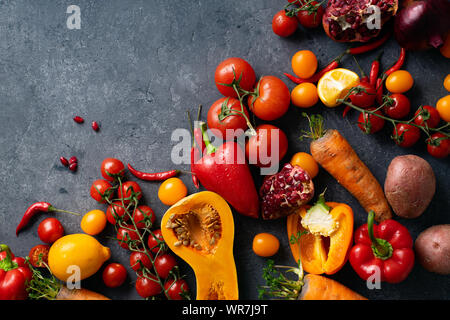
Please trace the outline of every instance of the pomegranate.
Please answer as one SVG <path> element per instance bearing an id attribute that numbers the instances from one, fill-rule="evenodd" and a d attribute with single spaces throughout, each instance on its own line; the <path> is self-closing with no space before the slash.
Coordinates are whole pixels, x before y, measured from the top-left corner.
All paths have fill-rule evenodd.
<path id="1" fill-rule="evenodd" d="M 380 32 L 382 27 L 390 18 L 396 14 L 398 7 L 398 0 L 329 0 L 322 21 L 324 29 L 328 36 L 332 39 L 339 42 L 366 42 L 377 36 Z M 377 29 L 375 15 L 378 7 L 381 14 L 379 21 L 379 27 Z"/>
<path id="2" fill-rule="evenodd" d="M 262 217 L 267 220 L 280 218 L 288 215 L 292 213 L 298 208 L 302 206 L 311 200 L 314 194 L 314 185 L 311 178 L 305 170 L 298 166 L 287 163 L 284 166 L 281 171 L 276 174 L 266 177 L 260 190 Z"/>

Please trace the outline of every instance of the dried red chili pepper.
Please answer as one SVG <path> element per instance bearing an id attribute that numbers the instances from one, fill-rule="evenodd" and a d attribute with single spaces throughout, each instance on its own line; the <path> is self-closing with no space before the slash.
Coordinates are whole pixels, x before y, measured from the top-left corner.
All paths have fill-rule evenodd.
<path id="1" fill-rule="evenodd" d="M 75 116 L 73 119 L 76 123 L 80 123 L 78 124 L 84 123 L 84 119 L 83 118 L 79 116 Z"/>
<path id="2" fill-rule="evenodd" d="M 401 48 L 400 56 L 395 64 L 385 72 L 385 76 L 387 77 L 388 76 L 392 73 L 400 69 L 403 65 L 405 61 L 406 56 L 406 52 L 405 48 Z"/>
<path id="3" fill-rule="evenodd" d="M 31 218 L 33 217 L 40 212 L 60 212 L 67 213 L 80 216 L 79 215 L 81 214 L 73 212 L 59 209 L 57 209 L 47 202 L 37 202 L 28 207 L 16 229 L 16 235 L 18 236 L 19 232 L 25 227 L 27 226 Z"/>
<path id="4" fill-rule="evenodd" d="M 385 34 L 385 35 L 378 39 L 370 43 L 358 47 L 348 48 L 347 53 L 354 55 L 368 52 L 375 49 L 379 47 L 386 42 L 389 38 L 391 34 L 391 32 L 389 32 Z"/>
<path id="5" fill-rule="evenodd" d="M 131 173 L 136 177 L 142 180 L 151 181 L 163 181 L 167 179 L 175 176 L 179 174 L 180 170 L 171 170 L 163 172 L 150 173 L 146 172 L 139 171 L 135 169 L 129 164 L 128 163 L 128 168 Z"/>

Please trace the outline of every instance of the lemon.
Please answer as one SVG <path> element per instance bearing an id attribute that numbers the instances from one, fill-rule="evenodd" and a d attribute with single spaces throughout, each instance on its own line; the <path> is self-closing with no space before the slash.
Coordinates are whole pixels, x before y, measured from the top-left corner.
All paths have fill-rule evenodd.
<path id="1" fill-rule="evenodd" d="M 348 92 L 352 87 L 356 86 L 359 82 L 359 76 L 354 72 L 350 70 L 342 68 L 337 68 L 326 73 L 322 76 L 318 83 L 317 89 L 320 100 L 328 107 L 337 107 L 340 103 L 336 100 L 343 98 Z"/>
<path id="2" fill-rule="evenodd" d="M 97 272 L 105 261 L 109 259 L 111 255 L 110 249 L 101 245 L 94 237 L 84 234 L 70 234 L 59 239 L 51 246 L 48 257 L 48 261 L 49 267 L 54 276 L 62 281 L 66 281 L 69 277 L 73 276 L 73 280 L 78 281 L 89 277 Z M 79 279 L 77 276 L 77 272 L 79 272 Z"/>

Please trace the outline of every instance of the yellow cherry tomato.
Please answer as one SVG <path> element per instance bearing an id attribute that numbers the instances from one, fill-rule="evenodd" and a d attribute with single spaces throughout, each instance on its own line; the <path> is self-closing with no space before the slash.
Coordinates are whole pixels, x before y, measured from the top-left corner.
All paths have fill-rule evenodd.
<path id="1" fill-rule="evenodd" d="M 312 178 L 316 177 L 319 171 L 319 167 L 317 163 L 311 155 L 307 153 L 303 152 L 302 152 L 295 153 L 290 162 L 292 165 L 296 165 L 299 166 L 305 170 L 309 175 Z"/>
<path id="2" fill-rule="evenodd" d="M 317 59 L 315 55 L 312 51 L 308 50 L 301 50 L 296 53 L 292 58 L 291 63 L 293 71 L 298 77 L 306 79 L 312 76 L 316 72 L 318 64 Z"/>
<path id="3" fill-rule="evenodd" d="M 106 215 L 103 211 L 99 210 L 94 210 L 90 211 L 84 215 L 81 221 L 81 229 L 87 234 L 92 235 L 96 235 L 103 231 L 106 225 L 107 221 Z"/>
<path id="4" fill-rule="evenodd" d="M 292 90 L 291 95 L 291 100 L 294 105 L 301 108 L 308 108 L 313 106 L 317 103 L 319 99 L 318 95 L 317 88 L 313 83 L 309 83 L 305 82 L 298 85 Z"/>
<path id="5" fill-rule="evenodd" d="M 391 92 L 392 93 L 403 93 L 411 89 L 414 83 L 414 81 L 411 75 L 408 71 L 404 70 L 399 70 L 390 74 L 386 79 L 386 83 L 385 83 L 387 90 Z"/>
<path id="6" fill-rule="evenodd" d="M 167 180 L 163 182 L 159 188 L 158 193 L 158 197 L 163 204 L 171 206 L 183 198 L 187 196 L 187 189 L 185 185 L 181 179 L 174 177 Z"/>
<path id="7" fill-rule="evenodd" d="M 450 91 L 450 74 L 449 74 L 445 77 L 444 81 L 443 86 L 444 84 L 444 88 L 448 91 Z"/>
<path id="8" fill-rule="evenodd" d="M 278 252 L 280 244 L 278 239 L 273 235 L 268 233 L 259 233 L 254 237 L 252 247 L 255 254 L 262 257 L 269 257 L 274 255 Z"/>
<path id="9" fill-rule="evenodd" d="M 446 95 L 448 96 L 443 97 L 437 101 L 436 108 L 441 118 L 442 119 L 447 122 L 450 122 L 450 95 Z"/>

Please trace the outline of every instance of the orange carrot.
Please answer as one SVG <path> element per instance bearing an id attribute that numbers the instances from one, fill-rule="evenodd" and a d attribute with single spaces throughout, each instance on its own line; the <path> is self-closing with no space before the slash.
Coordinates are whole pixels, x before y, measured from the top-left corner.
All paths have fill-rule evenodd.
<path id="1" fill-rule="evenodd" d="M 336 130 L 324 130 L 323 125 L 323 118 L 317 115 L 309 117 L 311 130 L 307 136 L 313 139 L 310 145 L 311 156 L 326 170 L 345 188 L 356 198 L 367 212 L 374 211 L 378 222 L 392 218 L 392 213 L 381 186 L 368 168 L 361 160 L 345 138 Z"/>
<path id="2" fill-rule="evenodd" d="M 368 299 L 353 291 L 345 286 L 334 280 L 318 275 L 313 274 L 309 274 L 304 277 L 304 284 L 302 288 L 301 292 L 298 298 L 300 300 L 366 300 Z"/>
<path id="3" fill-rule="evenodd" d="M 63 286 L 62 286 L 56 297 L 56 300 L 111 300 L 101 294 L 85 289 L 68 289 L 67 287 Z"/>

